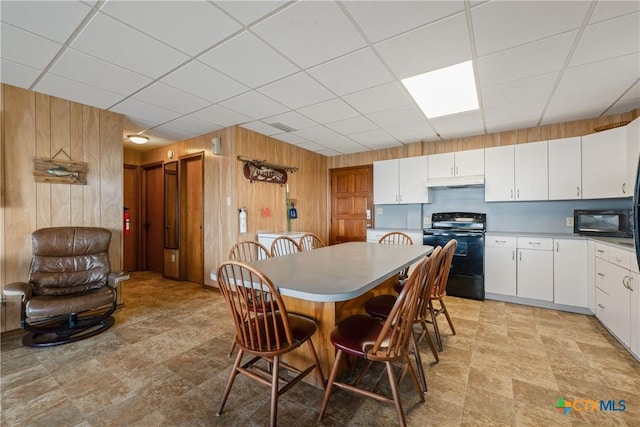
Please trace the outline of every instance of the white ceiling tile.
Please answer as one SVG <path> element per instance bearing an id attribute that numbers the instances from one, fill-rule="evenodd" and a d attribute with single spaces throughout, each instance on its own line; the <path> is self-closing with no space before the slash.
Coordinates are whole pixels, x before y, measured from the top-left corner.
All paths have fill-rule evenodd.
<path id="1" fill-rule="evenodd" d="M 248 91 L 249 88 L 215 70 L 203 64 L 196 61 L 192 61 L 172 73 L 161 79 L 162 82 L 195 96 L 213 102 L 219 102 Z"/>
<path id="2" fill-rule="evenodd" d="M 460 137 L 466 135 L 475 135 L 484 134 L 484 125 L 482 113 L 480 110 L 475 110 L 452 115 L 444 116 L 436 118 L 430 119 L 430 123 L 438 134 L 445 139 Z"/>
<path id="3" fill-rule="evenodd" d="M 221 126 L 215 125 L 209 122 L 207 122 L 188 116 L 183 116 L 162 125 L 179 131 L 195 133 L 197 135 L 201 135 L 212 132 L 221 128 Z"/>
<path id="4" fill-rule="evenodd" d="M 494 1 L 472 9 L 473 26 L 478 56 L 482 56 L 516 46 L 569 31 L 578 29 L 582 25 L 589 7 L 589 2 L 583 1 L 550 1 L 546 2 L 532 1 Z"/>
<path id="5" fill-rule="evenodd" d="M 614 83 L 637 79 L 640 75 L 640 53 L 637 52 L 633 54 L 574 67 L 568 68 L 563 75 L 557 90 L 558 93 L 568 92 L 591 89 L 595 86 L 607 86 Z M 599 76 L 594 82 L 593 76 Z"/>
<path id="6" fill-rule="evenodd" d="M 166 126 L 158 126 L 148 131 L 149 134 L 170 140 L 177 141 L 188 139 L 195 137 L 199 135 L 192 132 L 180 130 Z"/>
<path id="7" fill-rule="evenodd" d="M 408 97 L 398 83 L 390 83 L 344 96 L 343 99 L 347 102 L 362 114 L 367 114 L 403 106 L 411 105 L 412 101 Z"/>
<path id="8" fill-rule="evenodd" d="M 219 1 L 215 4 L 226 11 L 239 21 L 246 25 L 250 24 L 262 17 L 271 13 L 278 8 L 287 3 L 287 1 L 276 1 L 272 0 L 264 1 L 265 0 L 257 1 L 243 0 L 245 1 Z"/>
<path id="9" fill-rule="evenodd" d="M 199 1 L 158 1 L 153 3 L 153 7 L 149 7 L 144 1 L 108 1 L 100 10 L 114 17 L 191 56 L 195 55 L 223 40 L 243 27 L 217 8 L 207 2 Z"/>
<path id="10" fill-rule="evenodd" d="M 253 27 L 254 32 L 302 68 L 307 68 L 365 46 L 365 42 L 335 2 L 317 1 L 303 1 L 294 4 Z"/>
<path id="11" fill-rule="evenodd" d="M 294 129 L 301 129 L 319 125 L 317 123 L 302 115 L 294 111 L 290 111 L 288 112 L 267 118 L 262 121 L 269 123 L 281 123 L 290 127 Z"/>
<path id="12" fill-rule="evenodd" d="M 88 6 L 78 2 L 66 1 L 1 1 L 0 6 L 0 21 L 11 24 L 60 43 L 64 43 L 91 10 Z"/>
<path id="13" fill-rule="evenodd" d="M 282 113 L 288 110 L 288 108 L 278 103 L 255 91 L 251 91 L 220 103 L 221 106 L 251 117 L 254 119 L 260 119 Z"/>
<path id="14" fill-rule="evenodd" d="M 560 72 L 553 72 L 535 76 L 486 87 L 480 89 L 483 107 L 485 108 L 512 103 L 550 95 Z"/>
<path id="15" fill-rule="evenodd" d="M 259 92 L 287 106 L 292 109 L 298 108 L 324 101 L 334 97 L 333 94 L 305 73 L 299 73 L 262 87 L 258 89 Z"/>
<path id="16" fill-rule="evenodd" d="M 244 32 L 197 58 L 202 62 L 249 86 L 256 87 L 269 83 L 299 71 L 297 67 L 272 48 L 251 33 Z"/>
<path id="17" fill-rule="evenodd" d="M 40 74 L 41 70 L 36 69 L 4 59 L 0 60 L 0 82 L 22 88 L 29 88 L 31 85 Z"/>
<path id="18" fill-rule="evenodd" d="M 325 150 L 319 150 L 315 152 L 326 157 L 336 156 L 338 155 L 345 154 L 347 153 L 344 153 L 338 152 L 334 150 L 327 149 Z"/>
<path id="19" fill-rule="evenodd" d="M 334 130 L 339 133 L 344 134 L 348 134 L 361 132 L 370 130 L 377 129 L 378 126 L 366 118 L 362 116 L 357 116 L 355 117 L 326 124 L 326 126 Z"/>
<path id="20" fill-rule="evenodd" d="M 337 121 L 341 119 L 355 117 L 359 115 L 357 111 L 356 111 L 345 102 L 338 98 L 336 98 L 326 101 L 297 110 L 302 114 L 319 123 L 324 124 Z"/>
<path id="21" fill-rule="evenodd" d="M 250 117 L 230 110 L 217 105 L 215 105 L 189 114 L 190 118 L 191 117 L 217 124 L 226 127 L 247 122 L 254 120 Z"/>
<path id="22" fill-rule="evenodd" d="M 200 109 L 210 106 L 210 102 L 204 100 L 160 82 L 156 82 L 141 91 L 133 96 L 137 100 L 172 111 L 183 114 L 187 114 Z"/>
<path id="23" fill-rule="evenodd" d="M 598 113 L 588 117 L 595 117 L 601 114 L 607 109 L 603 105 L 609 106 L 614 104 L 615 101 L 624 94 L 626 90 L 634 84 L 636 80 L 623 82 L 605 86 L 594 87 L 579 91 L 559 93 L 555 94 L 550 103 L 545 114 L 545 120 L 547 115 L 552 115 L 567 111 L 585 114 L 587 112 Z"/>
<path id="24" fill-rule="evenodd" d="M 138 118 L 158 125 L 174 119 L 180 116 L 180 113 L 178 113 L 171 111 L 130 98 L 123 101 L 111 108 L 112 111 Z"/>
<path id="25" fill-rule="evenodd" d="M 425 120 L 419 120 L 417 121 L 385 126 L 383 129 L 393 137 L 400 140 L 410 137 L 414 137 L 420 135 L 434 135 L 435 133 L 430 124 Z"/>
<path id="26" fill-rule="evenodd" d="M 323 126 L 316 126 L 309 128 L 303 129 L 292 132 L 290 132 L 294 134 L 309 140 L 313 141 L 321 139 L 333 137 L 337 136 L 337 133 Z"/>
<path id="27" fill-rule="evenodd" d="M 374 46 L 395 74 L 397 78 L 402 79 L 470 60 L 471 56 L 470 40 L 468 35 L 466 19 L 463 13 L 418 29 L 398 37 L 379 43 Z"/>
<path id="28" fill-rule="evenodd" d="M 569 110 L 557 112 L 547 112 L 540 122 L 541 127 L 545 125 L 579 120 L 581 117 L 585 117 L 584 114 L 588 114 L 588 117 L 595 117 L 601 114 L 602 110 L 600 107 L 588 106 L 582 107 L 575 110 Z M 512 126 L 519 125 L 516 121 Z M 516 127 L 512 127 L 509 129 L 520 128 L 520 126 Z M 537 122 L 534 126 L 538 126 Z"/>
<path id="29" fill-rule="evenodd" d="M 60 49 L 62 45 L 44 38 L 4 23 L 0 23 L 0 54 L 2 58 L 37 69 L 44 69 L 49 63 Z"/>
<path id="30" fill-rule="evenodd" d="M 73 49 L 66 49 L 60 57 L 50 69 L 51 73 L 73 80 L 79 81 L 86 84 L 116 93 L 124 95 L 128 95 L 153 82 L 150 78 L 144 76 L 104 61 L 98 59 Z"/>
<path id="31" fill-rule="evenodd" d="M 640 51 L 640 11 L 629 15 L 595 24 L 587 26 L 571 59 L 570 66 L 573 66 L 629 54 Z"/>
<path id="32" fill-rule="evenodd" d="M 366 147 L 346 137 L 342 136 L 334 136 L 336 137 L 326 138 L 317 141 L 317 143 L 325 147 L 336 151 L 344 154 L 351 153 L 366 151 L 367 149 Z"/>
<path id="33" fill-rule="evenodd" d="M 124 67 L 153 78 L 157 78 L 184 62 L 189 58 L 185 55 L 103 14 L 97 14 L 89 23 L 72 43 L 72 47 L 104 60 Z"/>
<path id="34" fill-rule="evenodd" d="M 404 144 L 411 144 L 431 140 L 435 141 L 440 139 L 437 134 L 432 132 L 427 134 L 422 133 L 414 135 L 410 135 L 402 137 L 396 137 L 397 140 Z"/>
<path id="35" fill-rule="evenodd" d="M 306 143 L 310 143 L 307 139 L 300 136 L 292 133 L 280 133 L 272 136 L 272 137 L 287 143 L 294 144 L 296 145 Z"/>
<path id="36" fill-rule="evenodd" d="M 129 133 L 141 133 L 157 125 L 157 123 L 130 116 L 123 116 L 123 129 L 132 131 Z"/>
<path id="37" fill-rule="evenodd" d="M 308 70 L 307 72 L 332 91 L 338 95 L 344 95 L 390 82 L 394 80 L 391 74 L 379 60 L 370 48 L 368 48 L 352 54 L 347 55 L 316 67 Z"/>
<path id="38" fill-rule="evenodd" d="M 513 130 L 516 129 L 524 129 L 537 126 L 538 124 L 538 119 L 522 118 L 510 120 L 502 122 L 487 123 L 487 132 L 494 133 Z"/>
<path id="39" fill-rule="evenodd" d="M 240 126 L 247 129 L 248 129 L 261 134 L 269 136 L 277 134 L 283 131 L 260 121 L 252 121 L 254 122 L 245 123 Z"/>
<path id="40" fill-rule="evenodd" d="M 317 143 L 311 142 L 302 142 L 304 143 L 296 144 L 299 148 L 306 149 L 306 150 L 316 152 L 320 150 L 326 150 L 327 148 Z"/>
<path id="41" fill-rule="evenodd" d="M 594 23 L 608 19 L 640 11 L 640 2 L 635 0 L 633 1 L 598 1 L 591 17 L 589 23 Z"/>
<path id="42" fill-rule="evenodd" d="M 372 121 L 382 127 L 425 120 L 425 117 L 413 105 L 409 105 L 368 114 L 367 117 Z"/>
<path id="43" fill-rule="evenodd" d="M 51 74 L 46 74 L 38 83 L 34 89 L 35 91 L 80 103 L 94 106 L 98 108 L 105 109 L 116 103 L 122 99 L 121 95 L 90 86 L 79 82 L 67 79 Z"/>
<path id="44" fill-rule="evenodd" d="M 371 41 L 376 42 L 438 20 L 464 10 L 464 3 L 460 1 L 347 1 L 343 4 Z"/>
<path id="45" fill-rule="evenodd" d="M 636 81 L 636 82 L 625 94 L 622 98 L 618 101 L 608 110 L 606 112 L 607 115 L 612 114 L 620 114 L 628 112 L 634 109 L 640 108 L 640 81 Z"/>
<path id="46" fill-rule="evenodd" d="M 532 98 L 525 100 L 500 104 L 485 108 L 484 110 L 487 127 L 492 126 L 497 123 L 512 122 L 517 119 L 519 120 L 524 119 L 536 122 L 540 119 L 544 110 L 548 97 L 540 97 L 538 98 Z M 540 95 L 546 95 L 544 92 Z"/>
<path id="47" fill-rule="evenodd" d="M 481 87 L 485 87 L 556 71 L 561 69 L 576 36 L 576 31 L 557 36 L 509 49 L 493 54 L 478 58 L 478 71 Z"/>
<path id="48" fill-rule="evenodd" d="M 359 143 L 368 147 L 371 147 L 377 144 L 383 144 L 392 142 L 396 143 L 395 139 L 383 130 L 379 129 L 376 129 L 358 133 L 350 134 L 349 138 Z"/>

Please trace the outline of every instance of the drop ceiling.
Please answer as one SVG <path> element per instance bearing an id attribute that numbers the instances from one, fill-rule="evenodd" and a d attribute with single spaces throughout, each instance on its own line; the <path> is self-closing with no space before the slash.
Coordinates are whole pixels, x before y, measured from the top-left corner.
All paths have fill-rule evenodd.
<path id="1" fill-rule="evenodd" d="M 124 114 L 125 134 L 143 132 L 151 137 L 151 143 L 137 148 L 147 149 L 237 125 L 327 156 L 400 146 L 405 144 L 483 134 L 627 112 L 640 106 L 640 2 L 636 1 L 114 1 L 1 1 L 0 5 L 1 45 L 0 80 L 4 83 Z M 400 79 L 469 60 L 473 60 L 481 109 L 428 120 L 405 90 Z"/>

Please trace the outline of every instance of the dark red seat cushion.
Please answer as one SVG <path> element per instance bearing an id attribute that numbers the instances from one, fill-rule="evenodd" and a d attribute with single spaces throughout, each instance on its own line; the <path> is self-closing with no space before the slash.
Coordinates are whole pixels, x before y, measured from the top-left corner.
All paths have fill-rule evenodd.
<path id="1" fill-rule="evenodd" d="M 365 310 L 369 315 L 377 317 L 382 319 L 386 319 L 391 311 L 396 301 L 397 297 L 393 295 L 380 295 L 372 298 L 366 302 L 365 306 Z"/>
<path id="2" fill-rule="evenodd" d="M 344 352 L 361 358 L 365 358 L 365 353 L 374 345 L 383 326 L 383 322 L 376 318 L 365 315 L 353 315 L 339 322 L 333 330 L 330 338 L 333 345 Z"/>

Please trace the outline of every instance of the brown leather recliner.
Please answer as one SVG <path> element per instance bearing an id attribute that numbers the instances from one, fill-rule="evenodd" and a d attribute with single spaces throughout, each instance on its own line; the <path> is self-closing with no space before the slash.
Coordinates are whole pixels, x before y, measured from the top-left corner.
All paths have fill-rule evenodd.
<path id="1" fill-rule="evenodd" d="M 89 227 L 54 227 L 36 230 L 31 236 L 33 253 L 28 282 L 17 282 L 8 284 L 3 291 L 7 295 L 18 295 L 22 297 L 21 320 L 21 328 L 31 332 L 23 337 L 23 344 L 32 347 L 60 345 L 94 336 L 108 329 L 115 323 L 111 314 L 116 310 L 116 290 L 118 282 L 129 277 L 126 273 L 112 273 L 108 253 L 111 237 L 111 231 L 103 228 Z"/>

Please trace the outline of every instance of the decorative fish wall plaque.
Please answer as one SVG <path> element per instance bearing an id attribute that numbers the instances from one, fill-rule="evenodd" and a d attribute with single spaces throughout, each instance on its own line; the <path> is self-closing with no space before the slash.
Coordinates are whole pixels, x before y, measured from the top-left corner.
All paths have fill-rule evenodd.
<path id="1" fill-rule="evenodd" d="M 299 171 L 297 167 L 286 166 L 269 163 L 264 160 L 257 160 L 242 156 L 238 156 L 238 160 L 245 162 L 243 169 L 244 176 L 252 182 L 258 181 L 261 182 L 268 182 L 280 184 L 286 184 L 288 177 L 286 172 L 294 172 Z"/>
<path id="2" fill-rule="evenodd" d="M 88 164 L 85 162 L 68 161 L 55 159 L 55 155 L 54 158 L 46 158 L 38 157 L 34 158 L 34 169 L 33 173 L 36 182 L 55 183 L 86 185 L 87 181 Z M 57 155 L 65 150 L 60 150 Z"/>

